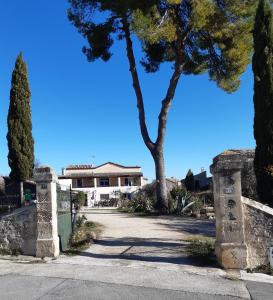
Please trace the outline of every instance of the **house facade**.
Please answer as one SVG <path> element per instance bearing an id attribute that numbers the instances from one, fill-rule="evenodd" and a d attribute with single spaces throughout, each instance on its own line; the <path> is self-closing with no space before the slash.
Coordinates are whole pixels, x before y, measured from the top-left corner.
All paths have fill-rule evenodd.
<path id="1" fill-rule="evenodd" d="M 71 165 L 63 169 L 62 174 L 59 178 L 59 184 L 68 185 L 72 187 L 72 190 L 83 191 L 87 196 L 87 205 L 90 207 L 98 205 L 102 201 L 106 201 L 117 197 L 121 193 L 130 198 L 133 193 L 142 187 L 146 183 L 140 166 L 125 166 L 110 162 L 106 163 L 96 167 L 91 165 Z"/>

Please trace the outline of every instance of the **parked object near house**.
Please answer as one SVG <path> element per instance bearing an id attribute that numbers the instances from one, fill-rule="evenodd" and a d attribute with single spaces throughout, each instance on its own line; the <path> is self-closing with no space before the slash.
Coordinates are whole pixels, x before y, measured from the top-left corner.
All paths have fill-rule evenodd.
<path id="1" fill-rule="evenodd" d="M 146 184 L 146 180 L 143 178 L 143 174 L 140 166 L 125 166 L 110 162 L 106 163 L 96 167 L 92 165 L 71 165 L 64 169 L 61 176 L 59 176 L 59 183 L 72 186 L 72 190 L 82 191 L 86 193 L 86 205 L 90 207 L 97 206 L 110 201 L 110 199 L 118 199 L 120 192 L 130 199 L 133 193 L 140 189 L 140 188 Z"/>

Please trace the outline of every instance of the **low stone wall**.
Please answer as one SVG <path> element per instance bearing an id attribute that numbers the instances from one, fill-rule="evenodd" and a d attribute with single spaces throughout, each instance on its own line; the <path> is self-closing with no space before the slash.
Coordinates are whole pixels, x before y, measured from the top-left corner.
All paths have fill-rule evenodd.
<path id="1" fill-rule="evenodd" d="M 261 204 L 257 202 L 244 197 L 241 198 L 243 206 L 244 217 L 245 239 L 247 250 L 248 257 L 247 260 L 248 267 L 254 267 L 268 263 L 268 257 L 267 252 L 269 247 L 273 245 L 273 209 Z"/>
<path id="2" fill-rule="evenodd" d="M 0 218 L 0 249 L 4 250 L 13 251 L 19 252 L 26 255 L 36 255 L 37 226 L 37 217 L 36 206 L 30 206 L 15 210 L 13 213 L 4 216 Z"/>

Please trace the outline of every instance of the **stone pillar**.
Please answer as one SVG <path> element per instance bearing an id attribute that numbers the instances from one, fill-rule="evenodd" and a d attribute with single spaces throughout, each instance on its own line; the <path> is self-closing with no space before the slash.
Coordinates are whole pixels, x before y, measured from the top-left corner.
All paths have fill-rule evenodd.
<path id="1" fill-rule="evenodd" d="M 94 178 L 94 187 L 97 188 L 97 178 Z"/>
<path id="2" fill-rule="evenodd" d="M 239 153 L 235 151 L 227 151 L 214 158 L 211 168 L 211 172 L 213 175 L 214 203 L 215 207 L 216 227 L 216 240 L 215 251 L 219 262 L 225 269 L 243 269 L 247 267 L 247 260 L 248 256 L 244 230 L 243 206 L 241 200 L 242 193 L 241 178 L 241 172 L 244 166 Z"/>
<path id="3" fill-rule="evenodd" d="M 120 188 L 121 184 L 121 179 L 122 178 L 118 177 L 118 185 Z"/>
<path id="4" fill-rule="evenodd" d="M 59 246 L 59 241 L 57 223 L 57 198 L 56 185 L 58 177 L 55 173 L 52 168 L 48 167 L 43 167 L 34 169 L 34 180 L 36 183 L 37 207 L 37 231 L 36 254 L 37 257 L 57 257 L 60 251 Z"/>

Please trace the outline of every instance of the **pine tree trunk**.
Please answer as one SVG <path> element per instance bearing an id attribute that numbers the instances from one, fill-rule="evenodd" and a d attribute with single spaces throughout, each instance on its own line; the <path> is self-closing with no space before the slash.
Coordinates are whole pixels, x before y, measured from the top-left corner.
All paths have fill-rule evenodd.
<path id="1" fill-rule="evenodd" d="M 165 97 L 162 102 L 161 110 L 158 119 L 158 133 L 156 141 L 152 142 L 150 138 L 146 124 L 144 102 L 137 71 L 132 40 L 130 34 L 130 28 L 128 20 L 126 18 L 122 20 L 126 43 L 127 53 L 133 84 L 137 100 L 137 106 L 139 114 L 139 121 L 141 133 L 144 143 L 151 153 L 155 162 L 156 176 L 156 186 L 157 202 L 156 207 L 160 212 L 164 214 L 168 212 L 168 203 L 167 190 L 165 176 L 165 172 L 163 148 L 166 130 L 167 117 L 176 89 L 179 80 L 183 70 L 182 58 L 178 54 L 178 61 L 176 62 L 172 77 L 171 77 L 168 89 Z"/>
<path id="2" fill-rule="evenodd" d="M 156 149 L 152 154 L 154 161 L 155 165 L 156 181 L 156 185 L 157 205 L 157 209 L 158 209 L 163 213 L 168 213 L 168 199 L 166 182 L 165 173 L 165 168 L 163 150 L 161 146 L 161 149 Z"/>

